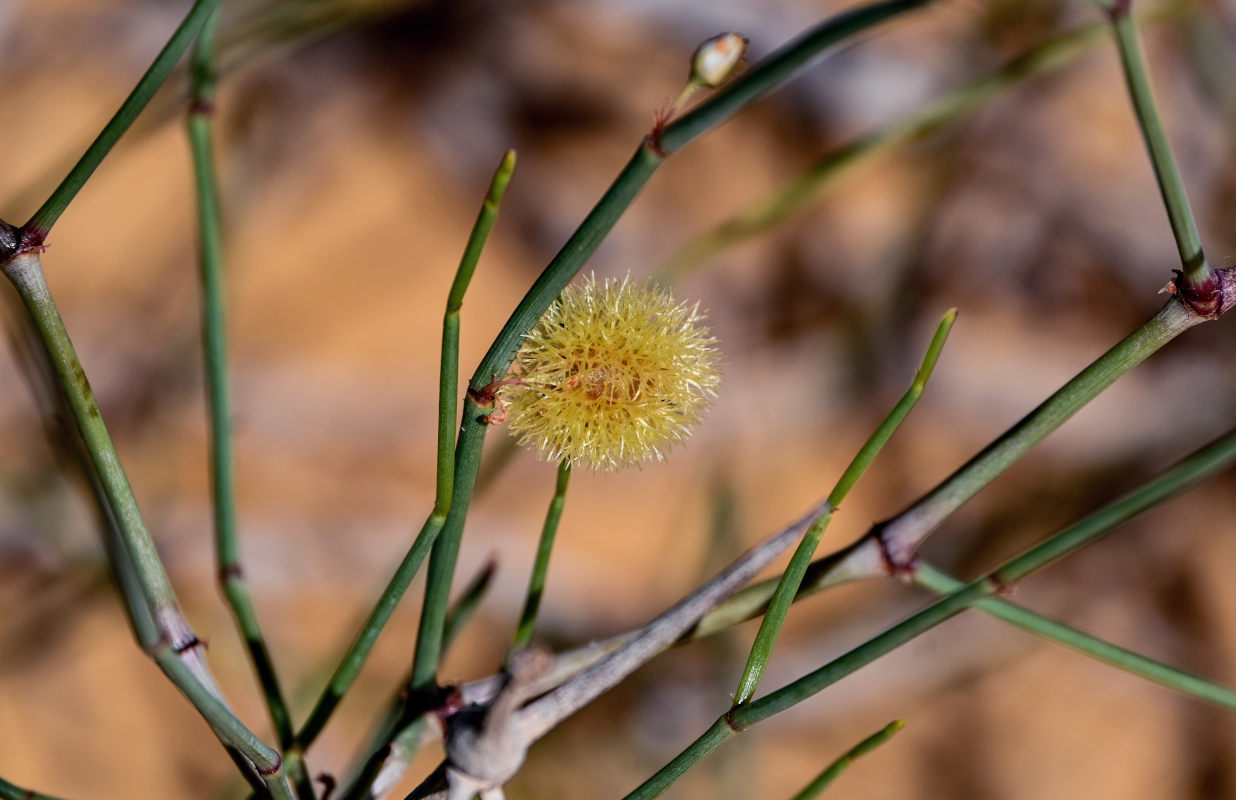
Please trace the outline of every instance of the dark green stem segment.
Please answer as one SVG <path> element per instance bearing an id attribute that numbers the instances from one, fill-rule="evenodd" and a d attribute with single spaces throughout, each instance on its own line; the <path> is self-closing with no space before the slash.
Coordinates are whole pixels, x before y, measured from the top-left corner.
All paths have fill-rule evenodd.
<path id="1" fill-rule="evenodd" d="M 441 651 L 451 582 L 459 552 L 463 528 L 474 485 L 489 417 L 493 410 L 492 405 L 482 408 L 471 396 L 464 403 L 462 427 L 455 453 L 455 489 L 452 504 L 429 558 L 427 581 L 411 675 L 412 692 L 432 691 L 436 686 L 436 674 Z"/>
<path id="2" fill-rule="evenodd" d="M 28 247 L 40 246 L 60 216 L 124 133 L 146 106 L 203 27 L 207 19 L 220 4 L 221 0 L 197 0 L 186 16 L 127 98 L 60 184 L 23 227 L 23 244 Z"/>
<path id="3" fill-rule="evenodd" d="M 798 592 L 822 536 L 837 509 L 921 397 L 956 317 L 956 309 L 951 309 L 941 320 L 909 389 L 871 435 L 843 473 L 828 498 L 829 509 L 808 528 L 780 579 L 765 612 L 734 695 L 733 706 L 749 702 L 754 696 L 789 610 Z"/>
<path id="4" fill-rule="evenodd" d="M 880 730 L 864 739 L 834 761 L 813 780 L 792 798 L 792 800 L 811 800 L 819 795 L 843 772 L 856 760 L 884 744 L 905 727 L 905 721 L 900 719 L 891 722 Z"/>
<path id="5" fill-rule="evenodd" d="M 1232 432 L 1198 451 L 1138 489 L 1072 525 L 986 575 L 945 596 L 937 602 L 809 674 L 764 697 L 729 711 L 696 741 L 625 799 L 634 800 L 654 797 L 730 737 L 810 697 L 985 598 L 1006 590 L 1016 581 L 1104 536 L 1122 523 L 1180 493 L 1236 461 L 1236 432 Z"/>
<path id="6" fill-rule="evenodd" d="M 39 793 L 29 790 L 23 789 L 1 778 L 0 779 L 0 800 L 59 800 L 59 798 L 51 795 Z"/>
<path id="7" fill-rule="evenodd" d="M 226 743 L 236 748 L 263 774 L 272 773 L 281 768 L 281 757 L 277 751 L 262 742 L 240 722 L 221 699 L 212 691 L 197 680 L 176 650 L 165 644 L 154 651 L 151 656 L 159 666 L 195 706 L 201 715 Z"/>
<path id="8" fill-rule="evenodd" d="M 1111 10 L 1111 22 L 1124 74 L 1139 127 L 1146 145 L 1178 249 L 1183 269 L 1185 286 L 1178 288 L 1202 290 L 1217 284 L 1217 279 L 1205 257 L 1199 234 L 1182 179 L 1156 108 L 1143 54 L 1138 40 L 1135 21 L 1129 11 L 1130 2 L 1118 2 L 1120 8 Z M 1214 300 L 1214 308 L 1198 308 L 1204 313 L 1211 313 L 1219 307 L 1219 300 Z"/>
<path id="9" fill-rule="evenodd" d="M 212 116 L 215 81 L 213 54 L 219 11 L 214 12 L 203 27 L 190 61 L 191 101 L 187 124 L 194 168 L 199 230 L 199 259 L 202 290 L 202 328 L 210 434 L 210 462 L 213 498 L 216 559 L 219 583 L 250 656 L 280 748 L 287 749 L 294 739 L 288 707 L 245 580 L 237 534 L 229 385 L 221 226 L 215 164 Z"/>
<path id="10" fill-rule="evenodd" d="M 367 791 L 389 757 L 402 757 L 405 764 L 413 758 L 420 742 L 423 717 L 418 715 L 419 709 L 410 708 L 411 701 L 405 691 L 411 682 L 410 675 L 399 684 L 405 688 L 387 704 L 387 708 L 363 752 L 365 756 L 357 767 L 348 771 L 353 777 L 344 784 L 338 795 L 340 800 L 356 800 L 367 797 Z M 470 619 L 491 585 L 497 566 L 495 561 L 489 560 L 464 589 L 448 610 L 444 629 L 442 649 L 444 653 Z"/>
<path id="11" fill-rule="evenodd" d="M 545 518 L 531 574 L 525 601 L 507 657 L 528 646 L 531 641 L 546 581 L 549 564 L 571 474 L 571 460 L 563 460 L 558 466 L 555 491 Z"/>
<path id="12" fill-rule="evenodd" d="M 444 321 L 439 397 L 438 470 L 436 489 L 436 509 L 444 515 L 450 506 L 454 485 L 453 453 L 456 442 L 459 388 L 459 368 L 458 357 L 460 326 L 460 312 L 463 300 L 499 211 L 500 206 L 516 165 L 516 152 L 508 149 L 493 176 L 489 189 L 478 213 L 448 295 Z"/>
<path id="13" fill-rule="evenodd" d="M 448 610 L 444 627 L 442 648 L 444 652 L 457 637 L 472 617 L 490 588 L 497 566 L 496 561 L 490 559 L 464 588 Z"/>
<path id="14" fill-rule="evenodd" d="M 975 602 L 975 607 L 989 615 L 1020 628 L 1032 634 L 1166 687 L 1225 708 L 1236 710 L 1236 691 L 1108 642 L 1000 598 L 990 597 Z M 965 583 L 921 561 L 912 575 L 915 583 L 939 595 L 947 595 L 965 588 Z"/>
<path id="15" fill-rule="evenodd" d="M 340 800 L 353 800 L 364 795 L 386 760 L 386 754 L 396 752 L 402 748 L 413 752 L 420 737 L 420 724 L 409 725 L 409 699 L 406 689 L 410 684 L 410 676 L 399 683 L 401 690 L 392 698 L 363 751 L 363 758 L 358 767 L 347 771 L 352 776 L 337 793 Z M 444 629 L 442 651 L 446 651 L 471 618 L 490 587 L 497 567 L 496 562 L 492 560 L 484 565 L 468 584 L 448 610 Z"/>
<path id="16" fill-rule="evenodd" d="M 379 636 L 439 535 L 447 519 L 454 493 L 456 462 L 454 430 L 457 408 L 460 311 L 464 294 L 474 273 L 486 240 L 494 224 L 500 204 L 515 168 L 515 152 L 508 150 L 496 171 L 458 267 L 450 292 L 444 316 L 440 379 L 435 505 L 357 636 L 332 676 L 306 722 L 296 736 L 296 745 L 303 750 L 313 743 L 354 681 Z"/>

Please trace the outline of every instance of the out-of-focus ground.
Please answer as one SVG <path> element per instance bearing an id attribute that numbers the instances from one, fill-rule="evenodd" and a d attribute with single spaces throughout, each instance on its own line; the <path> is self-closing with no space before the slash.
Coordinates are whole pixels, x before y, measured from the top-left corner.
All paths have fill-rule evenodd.
<path id="1" fill-rule="evenodd" d="M 432 504 L 439 319 L 450 278 L 489 175 L 506 147 L 518 148 L 519 168 L 464 309 L 462 372 L 467 376 L 527 286 L 616 174 L 666 98 L 678 93 L 693 44 L 722 29 L 745 31 L 756 59 L 834 8 L 829 2 L 326 2 L 303 8 L 387 7 L 385 16 L 242 58 L 219 99 L 221 181 L 226 212 L 240 522 L 254 597 L 299 721 Z M 578 472 L 570 491 L 541 618 L 540 641 L 561 648 L 640 624 L 757 538 L 796 517 L 822 495 L 909 379 L 936 319 L 952 305 L 961 316 L 927 395 L 829 529 L 821 551 L 843 545 L 929 488 L 1156 309 L 1177 256 L 1109 41 L 1105 41 L 1064 69 L 1002 95 L 965 122 L 862 167 L 780 228 L 727 251 L 678 283 L 682 296 L 701 299 L 725 353 L 725 385 L 706 424 L 664 464 L 617 476 Z M 839 752 L 896 716 L 909 720 L 904 733 L 843 776 L 833 794 L 858 798 L 1219 798 L 1236 796 L 1236 718 L 968 613 L 728 745 L 672 790 L 675 798 L 787 798 Z M 0 354 L 0 776 L 75 800 L 236 797 L 233 769 L 202 723 L 134 644 L 104 576 L 89 504 L 56 462 L 11 349 Z M 269 731 L 240 646 L 213 583 L 191 183 L 178 100 L 169 93 L 113 154 L 55 229 L 44 266 L 161 551 L 224 688 L 258 731 Z M 666 163 L 588 266 L 599 274 L 645 276 L 691 238 L 789 181 L 823 153 L 994 66 L 1055 32 L 1098 20 L 1086 3 L 955 1 L 903 19 L 831 57 Z M 969 575 L 1122 492 L 1233 425 L 1236 373 L 1231 319 L 1190 331 L 1093 403 L 942 527 L 926 552 L 948 569 Z M 1229 475 L 1143 516 L 1106 541 L 1025 583 L 1018 601 L 1214 679 L 1236 684 L 1236 495 Z M 1 217 L 25 219 L 139 76 L 188 3 L 147 0 L 7 0 L 0 4 Z M 619 798 L 691 740 L 726 706 L 754 626 L 666 654 L 538 745 L 510 792 L 512 798 Z M 1236 11 L 1215 0 L 1145 32 L 1158 97 L 1213 260 L 1235 253 Z M 466 534 L 459 583 L 494 558 L 498 581 L 443 669 L 448 680 L 492 673 L 513 627 L 555 469 L 520 453 L 476 500 Z M 772 689 L 820 664 L 924 603 L 913 590 L 888 582 L 844 588 L 796 605 L 764 684 Z M 314 771 L 341 771 L 408 665 L 417 622 L 418 580 L 384 636 L 357 687 L 309 756 Z M 712 512 L 727 495 L 736 509 L 730 533 L 710 533 Z M 230 30 L 250 6 L 235 0 Z"/>

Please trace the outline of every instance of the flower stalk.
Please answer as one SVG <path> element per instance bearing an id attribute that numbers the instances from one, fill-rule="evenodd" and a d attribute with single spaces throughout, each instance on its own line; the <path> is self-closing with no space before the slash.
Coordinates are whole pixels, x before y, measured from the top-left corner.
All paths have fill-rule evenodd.
<path id="1" fill-rule="evenodd" d="M 571 474 L 571 460 L 562 460 L 558 466 L 554 494 L 549 506 L 540 536 L 524 604 L 508 654 L 507 661 L 515 653 L 530 645 L 545 586 L 550 559 L 559 523 L 565 503 L 565 497 Z"/>

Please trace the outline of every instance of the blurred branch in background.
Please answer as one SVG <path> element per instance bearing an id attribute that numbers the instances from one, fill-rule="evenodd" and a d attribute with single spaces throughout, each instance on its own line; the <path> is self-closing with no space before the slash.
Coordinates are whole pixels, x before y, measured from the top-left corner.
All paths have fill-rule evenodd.
<path id="1" fill-rule="evenodd" d="M 818 776 L 801 791 L 792 798 L 792 800 L 811 800 L 819 795 L 846 769 L 857 759 L 886 743 L 905 726 L 905 720 L 896 720 L 860 742 L 833 762 Z"/>

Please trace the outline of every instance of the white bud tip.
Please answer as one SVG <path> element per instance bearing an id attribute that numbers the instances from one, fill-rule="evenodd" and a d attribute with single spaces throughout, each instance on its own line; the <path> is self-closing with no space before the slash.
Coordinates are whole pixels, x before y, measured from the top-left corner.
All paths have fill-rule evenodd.
<path id="1" fill-rule="evenodd" d="M 737 72 L 743 64 L 748 42 L 747 38 L 739 34 L 730 32 L 717 35 L 703 42 L 697 49 L 692 58 L 692 67 L 691 80 L 709 88 L 714 88 L 725 82 Z"/>

